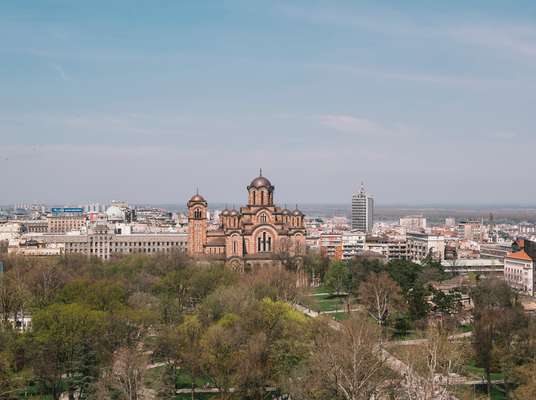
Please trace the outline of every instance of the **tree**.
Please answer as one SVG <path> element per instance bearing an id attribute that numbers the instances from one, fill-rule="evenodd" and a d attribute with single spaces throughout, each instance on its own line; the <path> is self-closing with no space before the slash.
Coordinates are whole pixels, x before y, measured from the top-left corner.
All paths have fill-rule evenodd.
<path id="1" fill-rule="evenodd" d="M 362 315 L 344 322 L 339 331 L 332 329 L 326 322 L 322 322 L 317 327 L 314 341 L 315 349 L 311 356 L 300 368 L 296 368 L 288 389 L 293 399 L 302 400 L 323 400 L 329 398 L 339 398 L 347 400 L 367 400 L 379 395 L 385 388 L 385 383 L 387 379 L 387 370 L 379 353 L 379 328 L 366 322 L 366 316 Z"/>
<path id="2" fill-rule="evenodd" d="M 79 304 L 54 304 L 35 314 L 32 321 L 33 349 L 32 366 L 39 380 L 52 395 L 54 399 L 58 399 L 65 383 L 70 398 L 74 397 L 75 392 L 82 394 L 86 393 L 91 383 L 95 381 L 99 374 L 98 366 L 106 357 L 103 334 L 106 330 L 106 313 L 92 310 Z"/>
<path id="3" fill-rule="evenodd" d="M 191 380 L 192 400 L 195 398 L 195 380 L 201 375 L 202 369 L 202 355 L 201 340 L 203 332 L 203 327 L 196 316 L 188 316 L 178 328 L 177 331 L 178 337 L 177 360 L 180 366 L 189 373 Z"/>
<path id="4" fill-rule="evenodd" d="M 113 357 L 112 376 L 113 382 L 127 400 L 135 400 L 142 399 L 143 380 L 147 363 L 147 358 L 142 352 L 135 347 L 122 347 L 115 352 Z"/>
<path id="5" fill-rule="evenodd" d="M 517 296 L 504 281 L 493 279 L 487 279 L 480 282 L 471 293 L 474 306 L 473 312 L 474 328 L 474 338 L 473 343 L 478 365 L 484 369 L 488 387 L 488 396 L 491 392 L 491 372 L 499 366 L 501 361 L 511 364 L 508 360 L 512 353 L 514 343 L 519 342 L 519 332 L 523 332 L 529 323 L 518 300 Z"/>
<path id="6" fill-rule="evenodd" d="M 337 261 L 333 261 L 330 266 L 325 278 L 326 288 L 332 292 L 338 295 L 345 290 L 347 290 L 350 282 L 350 275 L 347 266 L 343 262 Z"/>
<path id="7" fill-rule="evenodd" d="M 407 350 L 406 358 L 408 361 L 409 370 L 405 375 L 402 390 L 409 400 L 446 400 L 451 399 L 449 389 L 456 383 L 451 381 L 451 374 L 459 373 L 464 364 L 465 352 L 463 346 L 459 343 L 449 340 L 448 335 L 448 331 L 437 328 L 430 328 L 426 334 L 424 343 Z"/>
<path id="8" fill-rule="evenodd" d="M 8 319 L 12 318 L 15 323 L 17 318 L 23 315 L 26 301 L 27 301 L 27 295 L 21 279 L 18 275 L 15 270 L 11 270 L 11 271 L 0 274 L 0 328 L 7 328 L 10 323 Z"/>
<path id="9" fill-rule="evenodd" d="M 517 387 L 514 391 L 514 399 L 532 399 L 536 398 L 536 359 L 530 362 L 523 365 L 518 366 L 515 370 L 515 375 Z"/>
<path id="10" fill-rule="evenodd" d="M 227 315 L 217 323 L 211 326 L 206 332 L 201 341 L 202 355 L 201 361 L 203 370 L 207 376 L 209 376 L 212 382 L 219 390 L 222 400 L 228 400 L 231 396 L 230 388 L 234 385 L 237 372 L 241 368 L 239 354 L 240 346 L 242 339 L 238 324 L 239 317 L 235 315 Z"/>
<path id="11" fill-rule="evenodd" d="M 441 322 L 443 323 L 445 318 L 458 314 L 462 311 L 462 296 L 461 292 L 455 290 L 451 292 L 447 293 L 440 290 L 435 289 L 431 287 L 432 296 L 431 301 L 434 305 L 432 309 L 441 316 Z"/>
<path id="12" fill-rule="evenodd" d="M 389 276 L 386 272 L 379 273 L 371 273 L 367 279 L 359 286 L 359 297 L 362 303 L 368 311 L 369 315 L 377 321 L 379 325 L 384 326 L 390 314 L 396 311 L 402 311 L 405 307 L 404 300 L 400 288 Z"/>

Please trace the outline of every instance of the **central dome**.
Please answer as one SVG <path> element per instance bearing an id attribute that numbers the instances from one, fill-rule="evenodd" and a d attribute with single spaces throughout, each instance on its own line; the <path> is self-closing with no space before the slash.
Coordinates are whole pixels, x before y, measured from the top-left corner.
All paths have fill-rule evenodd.
<path id="1" fill-rule="evenodd" d="M 252 188 L 269 188 L 272 186 L 270 181 L 266 178 L 262 176 L 259 176 L 253 180 L 250 184 L 249 187 Z"/>
<path id="2" fill-rule="evenodd" d="M 197 193 L 197 194 L 194 195 L 190 200 L 190 202 L 205 202 L 205 200 L 202 196 Z"/>

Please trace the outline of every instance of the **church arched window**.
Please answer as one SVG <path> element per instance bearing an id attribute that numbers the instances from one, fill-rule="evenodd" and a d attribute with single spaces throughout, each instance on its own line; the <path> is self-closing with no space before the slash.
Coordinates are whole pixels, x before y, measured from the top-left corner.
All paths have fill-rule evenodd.
<path id="1" fill-rule="evenodd" d="M 267 218 L 266 214 L 261 214 L 260 218 L 260 222 L 263 223 L 267 223 Z"/>
<path id="2" fill-rule="evenodd" d="M 270 235 L 269 235 L 265 232 L 263 232 L 257 239 L 257 251 L 260 252 L 271 252 L 272 250 L 272 239 Z"/>
<path id="3" fill-rule="evenodd" d="M 195 211 L 194 209 L 194 219 L 201 219 L 202 215 L 201 211 L 200 209 L 196 209 Z"/>
<path id="4" fill-rule="evenodd" d="M 261 190 L 261 205 L 265 204 L 264 203 L 264 190 Z"/>

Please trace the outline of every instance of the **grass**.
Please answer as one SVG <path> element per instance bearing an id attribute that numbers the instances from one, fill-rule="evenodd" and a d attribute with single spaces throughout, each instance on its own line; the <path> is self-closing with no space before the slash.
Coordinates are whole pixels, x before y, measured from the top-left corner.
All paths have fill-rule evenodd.
<path id="1" fill-rule="evenodd" d="M 469 386 L 463 385 L 465 386 L 457 386 L 453 388 L 452 393 L 456 395 L 458 399 L 463 400 L 472 400 L 476 398 L 482 398 L 487 395 L 487 388 L 485 385 Z M 491 392 L 491 400 L 506 400 L 505 394 L 500 390 L 492 385 Z"/>
<path id="2" fill-rule="evenodd" d="M 460 325 L 458 328 L 459 332 L 462 333 L 472 332 L 473 330 L 473 325 Z"/>
<path id="3" fill-rule="evenodd" d="M 208 394 L 196 393 L 195 395 L 195 399 L 198 400 L 212 400 L 218 398 L 218 394 Z M 191 400 L 191 394 L 180 394 L 175 397 L 175 400 Z"/>
<path id="4" fill-rule="evenodd" d="M 465 367 L 466 372 L 479 378 L 481 378 L 485 376 L 484 369 L 476 366 L 475 361 L 471 360 Z M 504 379 L 504 374 L 500 372 L 493 372 L 489 375 L 491 375 L 491 380 L 500 380 Z"/>

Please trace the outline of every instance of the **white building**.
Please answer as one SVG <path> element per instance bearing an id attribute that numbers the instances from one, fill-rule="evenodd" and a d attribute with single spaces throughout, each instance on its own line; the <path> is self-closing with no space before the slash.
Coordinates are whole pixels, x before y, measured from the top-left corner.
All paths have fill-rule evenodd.
<path id="1" fill-rule="evenodd" d="M 154 254 L 159 253 L 186 252 L 187 248 L 187 233 L 177 232 L 158 232 L 136 233 L 129 229 L 114 229 L 107 225 L 98 225 L 86 232 L 73 232 L 69 234 L 45 234 L 41 236 L 32 236 L 36 239 L 49 244 L 63 244 L 65 254 L 79 254 L 98 257 L 102 259 L 107 260 L 115 256 L 125 255 L 137 253 Z"/>
<path id="2" fill-rule="evenodd" d="M 523 250 L 515 252 L 509 252 L 504 260 L 504 278 L 508 285 L 514 289 L 532 296 L 534 295 L 534 264 L 532 258 Z"/>
<path id="3" fill-rule="evenodd" d="M 414 262 L 420 262 L 426 258 L 429 257 L 437 261 L 441 261 L 444 259 L 445 249 L 445 239 L 443 236 L 429 235 L 431 234 L 413 232 L 406 235 L 407 245 L 407 253 L 408 259 Z"/>
<path id="4" fill-rule="evenodd" d="M 372 197 L 367 195 L 362 183 L 360 192 L 352 196 L 352 217 L 351 226 L 352 230 L 356 230 L 368 233 L 372 232 L 373 226 L 374 205 L 374 201 Z"/>
<path id="5" fill-rule="evenodd" d="M 418 232 L 425 231 L 427 226 L 427 221 L 425 217 L 421 215 L 416 215 L 412 216 L 408 216 L 400 218 L 400 226 L 404 227 L 407 232 Z"/>
<path id="6" fill-rule="evenodd" d="M 350 259 L 354 257 L 363 252 L 365 245 L 366 239 L 366 235 L 364 232 L 356 231 L 351 231 L 347 232 L 342 232 L 342 259 Z"/>

